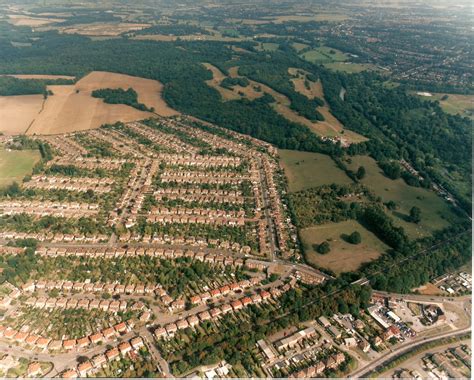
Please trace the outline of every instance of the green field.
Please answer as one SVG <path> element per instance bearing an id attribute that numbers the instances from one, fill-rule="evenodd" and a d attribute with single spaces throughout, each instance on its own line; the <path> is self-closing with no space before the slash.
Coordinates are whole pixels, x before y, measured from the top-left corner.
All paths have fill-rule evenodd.
<path id="1" fill-rule="evenodd" d="M 368 64 L 351 63 L 341 62 L 328 62 L 330 63 L 325 63 L 324 66 L 329 69 L 337 71 L 342 71 L 348 73 L 359 73 L 363 71 L 374 71 L 378 70 L 374 65 Z"/>
<path id="2" fill-rule="evenodd" d="M 357 270 L 362 263 L 373 260 L 377 258 L 389 248 L 372 233 L 366 229 L 356 221 L 352 220 L 348 220 L 340 223 L 332 223 L 301 229 L 300 234 L 304 249 L 306 260 L 310 263 L 323 268 L 329 269 L 338 274 L 344 272 L 353 271 Z M 313 244 L 319 244 L 328 239 L 331 249 L 330 253 L 322 255 L 316 252 L 313 247 Z M 351 244 L 344 240 L 345 235 L 348 235 L 357 230 L 361 235 L 362 239 L 361 243 L 356 245 Z"/>
<path id="3" fill-rule="evenodd" d="M 452 114 L 458 114 L 462 116 L 467 116 L 474 120 L 474 96 L 472 95 L 446 94 L 442 93 L 432 93 L 432 97 L 417 95 L 418 96 L 423 99 L 432 101 L 437 100 L 439 101 L 440 105 L 445 112 Z M 441 101 L 441 99 L 447 95 L 447 99 Z M 415 94 L 416 95 L 416 92 L 412 92 Z"/>
<path id="4" fill-rule="evenodd" d="M 436 230 L 442 229 L 450 224 L 449 220 L 455 220 L 458 218 L 453 212 L 448 204 L 434 192 L 426 189 L 409 186 L 401 179 L 393 180 L 386 177 L 373 158 L 366 156 L 356 156 L 351 158 L 353 162 L 347 166 L 353 170 L 357 170 L 358 166 L 364 166 L 366 170 L 366 175 L 362 181 L 362 183 L 368 186 L 376 195 L 381 197 L 384 203 L 391 200 L 397 203 L 399 207 L 392 215 L 397 224 L 403 226 L 410 238 L 417 238 L 425 236 Z M 421 210 L 421 221 L 418 225 L 405 220 L 412 206 L 418 206 Z"/>
<path id="5" fill-rule="evenodd" d="M 275 51 L 278 49 L 279 45 L 280 44 L 274 43 L 270 43 L 261 43 L 256 49 L 260 51 Z"/>
<path id="6" fill-rule="evenodd" d="M 4 187 L 15 181 L 21 182 L 24 176 L 31 173 L 33 166 L 40 160 L 40 153 L 36 150 L 5 150 L 2 145 L 0 148 L 0 187 Z"/>
<path id="7" fill-rule="evenodd" d="M 293 48 L 299 52 L 300 51 L 307 48 L 308 46 L 309 48 L 309 45 L 301 43 L 296 42 L 292 44 Z"/>
<path id="8" fill-rule="evenodd" d="M 346 175 L 344 171 L 337 167 L 334 161 L 328 156 L 323 154 L 297 151 L 291 150 L 279 150 L 280 159 L 288 179 L 290 193 L 323 185 L 328 185 L 333 183 L 340 184 L 348 184 L 352 183 L 351 179 Z"/>
<path id="9" fill-rule="evenodd" d="M 348 56 L 344 53 L 336 49 L 324 46 L 322 46 L 315 49 L 306 52 L 302 54 L 302 58 L 313 63 L 323 63 L 342 62 L 347 60 Z"/>

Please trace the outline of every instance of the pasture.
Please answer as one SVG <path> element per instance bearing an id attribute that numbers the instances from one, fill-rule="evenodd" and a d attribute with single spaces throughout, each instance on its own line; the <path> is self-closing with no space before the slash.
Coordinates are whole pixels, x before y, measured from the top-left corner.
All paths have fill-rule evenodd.
<path id="1" fill-rule="evenodd" d="M 329 269 L 337 274 L 350 271 L 354 271 L 358 269 L 362 263 L 368 262 L 376 259 L 389 248 L 372 233 L 366 229 L 356 221 L 352 220 L 342 222 L 326 224 L 307 228 L 301 230 L 300 234 L 305 254 L 306 260 L 310 263 L 323 268 Z M 355 231 L 359 231 L 362 239 L 361 243 L 356 245 L 346 242 L 345 237 Z M 315 251 L 313 245 L 328 241 L 331 248 L 329 253 L 323 255 Z"/>
<path id="2" fill-rule="evenodd" d="M 310 62 L 315 63 L 323 63 L 342 62 L 347 60 L 348 56 L 344 53 L 339 50 L 325 46 L 321 46 L 312 50 L 310 50 L 302 54 L 302 58 Z"/>
<path id="3" fill-rule="evenodd" d="M 437 100 L 445 112 L 452 114 L 457 114 L 474 119 L 474 96 L 472 95 L 451 94 L 437 93 L 432 93 L 431 97 L 417 95 L 423 99 L 432 101 Z"/>
<path id="4" fill-rule="evenodd" d="M 451 220 L 457 220 L 458 218 L 451 209 L 448 203 L 431 190 L 409 186 L 401 179 L 393 180 L 385 176 L 373 158 L 366 156 L 353 156 L 348 166 L 351 170 L 357 170 L 359 166 L 364 166 L 366 170 L 366 175 L 361 182 L 366 185 L 378 196 L 380 196 L 383 202 L 394 201 L 398 205 L 398 209 L 392 212 L 391 215 L 397 224 L 403 227 L 410 238 L 418 238 L 426 236 L 430 234 L 434 231 L 449 226 Z M 418 224 L 408 222 L 407 219 L 410 209 L 414 206 L 420 207 L 421 213 L 421 222 Z"/>
<path id="5" fill-rule="evenodd" d="M 323 154 L 290 150 L 279 150 L 280 162 L 284 169 L 288 182 L 289 191 L 294 192 L 323 185 L 328 185 L 333 183 L 340 184 L 348 184 L 352 183 L 351 179 L 342 170 L 338 168 L 334 161 L 328 156 Z"/>
<path id="6" fill-rule="evenodd" d="M 363 64 L 347 62 L 329 62 L 324 64 L 325 67 L 332 70 L 345 72 L 348 73 L 359 73 L 365 71 L 379 71 L 379 70 L 376 66 L 369 64 Z"/>
<path id="7" fill-rule="evenodd" d="M 0 146 L 0 187 L 4 187 L 9 185 L 15 181 L 19 183 L 21 182 L 25 175 L 31 174 L 33 168 L 40 158 L 40 153 L 36 150 L 7 150 L 2 146 Z"/>

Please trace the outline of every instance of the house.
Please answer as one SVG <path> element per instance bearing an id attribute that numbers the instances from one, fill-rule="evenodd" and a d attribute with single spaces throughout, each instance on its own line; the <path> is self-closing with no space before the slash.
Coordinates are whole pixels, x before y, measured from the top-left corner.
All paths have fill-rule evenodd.
<path id="1" fill-rule="evenodd" d="M 108 361 L 112 361 L 118 359 L 120 355 L 119 351 L 117 347 L 115 347 L 105 352 L 105 356 L 106 356 Z"/>
<path id="2" fill-rule="evenodd" d="M 362 351 L 368 353 L 366 352 L 370 351 L 370 345 L 368 341 L 364 339 L 363 339 L 359 342 L 358 346 Z"/>
<path id="3" fill-rule="evenodd" d="M 200 295 L 196 295 L 190 298 L 191 305 L 192 304 L 200 304 L 202 301 Z"/>
<path id="4" fill-rule="evenodd" d="M 46 338 L 41 337 L 41 338 L 38 339 L 35 344 L 36 346 L 37 347 L 41 349 L 46 349 L 51 340 L 52 339 Z"/>
<path id="5" fill-rule="evenodd" d="M 41 376 L 42 371 L 40 363 L 36 362 L 33 362 L 29 364 L 27 370 L 27 375 L 33 377 L 38 377 L 40 374 Z"/>
<path id="6" fill-rule="evenodd" d="M 177 328 L 176 324 L 172 323 L 169 324 L 165 326 L 166 332 L 170 335 L 174 334 L 177 330 Z"/>
<path id="7" fill-rule="evenodd" d="M 122 355 L 124 355 L 131 351 L 132 349 L 132 347 L 129 342 L 123 342 L 119 344 L 118 348 Z"/>
<path id="8" fill-rule="evenodd" d="M 213 320 L 214 319 L 218 317 L 222 314 L 222 312 L 220 308 L 216 307 L 216 308 L 211 309 L 209 312 Z"/>
<path id="9" fill-rule="evenodd" d="M 400 331 L 399 328 L 393 325 L 388 328 L 385 331 L 382 335 L 382 338 L 385 342 L 393 337 L 397 337 L 400 335 Z"/>
<path id="10" fill-rule="evenodd" d="M 16 342 L 24 342 L 28 335 L 27 333 L 23 332 L 17 332 L 13 338 Z"/>
<path id="11" fill-rule="evenodd" d="M 40 340 L 40 336 L 34 335 L 30 335 L 25 339 L 25 343 L 30 345 L 34 345 L 39 338 Z"/>
<path id="12" fill-rule="evenodd" d="M 107 357 L 103 354 L 98 354 L 92 358 L 92 361 L 94 368 L 98 368 L 104 365 L 107 361 Z"/>
<path id="13" fill-rule="evenodd" d="M 222 313 L 224 314 L 228 313 L 232 311 L 232 306 L 229 304 L 225 304 L 221 306 Z"/>
<path id="14" fill-rule="evenodd" d="M 232 302 L 231 301 L 231 306 L 233 310 L 234 311 L 235 311 L 239 310 L 243 308 L 243 305 L 241 301 L 240 300 L 236 300 Z"/>
<path id="15" fill-rule="evenodd" d="M 142 347 L 144 347 L 144 342 L 142 338 L 140 337 L 134 337 L 130 342 L 133 349 L 138 350 Z"/>
<path id="16" fill-rule="evenodd" d="M 113 327 L 116 332 L 121 333 L 121 334 L 126 332 L 127 331 L 127 327 L 125 322 L 120 322 L 122 323 L 117 324 Z"/>
<path id="17" fill-rule="evenodd" d="M 81 377 L 86 377 L 86 376 L 90 370 L 91 371 L 93 367 L 92 363 L 89 361 L 85 361 L 77 366 L 78 371 Z"/>
<path id="18" fill-rule="evenodd" d="M 61 378 L 65 378 L 70 379 L 79 377 L 78 376 L 78 374 L 76 370 L 72 369 L 68 369 L 61 373 Z"/>
<path id="19" fill-rule="evenodd" d="M 204 311 L 200 313 L 199 312 L 198 316 L 201 321 L 205 321 L 211 319 L 211 316 L 209 312 L 208 311 Z"/>
<path id="20" fill-rule="evenodd" d="M 90 341 L 88 337 L 84 337 L 77 340 L 77 345 L 79 348 L 83 348 L 88 346 L 90 343 Z"/>
<path id="21" fill-rule="evenodd" d="M 199 320 L 197 316 L 193 315 L 189 317 L 188 316 L 187 320 L 190 327 L 193 327 L 199 324 Z"/>
<path id="22" fill-rule="evenodd" d="M 63 347 L 65 350 L 69 350 L 73 349 L 76 345 L 76 341 L 75 339 L 71 339 L 69 340 L 65 340 L 63 343 Z"/>
<path id="23" fill-rule="evenodd" d="M 187 320 L 183 319 L 184 320 L 180 320 L 176 322 L 177 328 L 180 329 L 184 329 L 188 327 L 189 327 L 189 322 L 188 324 Z"/>
<path id="24" fill-rule="evenodd" d="M 111 327 L 109 328 L 107 328 L 102 331 L 102 335 L 107 339 L 109 339 L 116 336 L 115 330 Z"/>
<path id="25" fill-rule="evenodd" d="M 60 340 L 52 340 L 49 344 L 48 346 L 48 350 L 51 351 L 60 350 L 62 347 L 62 341 Z"/>
<path id="26" fill-rule="evenodd" d="M 334 326 L 330 326 L 328 329 L 329 332 L 334 338 L 339 339 L 342 335 L 342 334 L 339 329 L 338 329 Z"/>
<path id="27" fill-rule="evenodd" d="M 252 299 L 249 297 L 245 297 L 241 299 L 242 304 L 244 307 L 250 305 L 248 304 L 252 304 Z"/>
<path id="28" fill-rule="evenodd" d="M 323 316 L 322 316 L 318 318 L 319 323 L 325 328 L 329 328 L 331 325 L 331 324 L 327 318 Z"/>
<path id="29" fill-rule="evenodd" d="M 154 330 L 154 334 L 157 339 L 159 339 L 166 335 L 167 333 L 165 328 L 161 327 Z"/>
<path id="30" fill-rule="evenodd" d="M 90 340 L 92 344 L 96 344 L 102 341 L 103 341 L 103 336 L 100 332 L 95 334 L 94 334 L 89 337 Z"/>

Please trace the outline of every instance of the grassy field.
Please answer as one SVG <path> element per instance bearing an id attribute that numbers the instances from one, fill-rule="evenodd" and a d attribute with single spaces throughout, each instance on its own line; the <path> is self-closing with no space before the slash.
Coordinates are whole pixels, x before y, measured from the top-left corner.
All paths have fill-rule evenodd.
<path id="1" fill-rule="evenodd" d="M 279 154 L 289 183 L 289 191 L 293 192 L 332 183 L 341 184 L 348 184 L 352 182 L 345 172 L 338 168 L 333 160 L 328 156 L 323 154 L 297 151 L 291 150 L 279 150 Z"/>
<path id="2" fill-rule="evenodd" d="M 381 197 L 384 203 L 391 200 L 397 203 L 399 207 L 392 215 L 397 224 L 404 227 L 409 237 L 416 238 L 425 236 L 436 230 L 449 226 L 449 220 L 458 219 L 447 203 L 433 192 L 426 189 L 409 186 L 401 179 L 396 180 L 392 180 L 385 176 L 373 158 L 366 156 L 356 156 L 352 158 L 352 163 L 347 166 L 356 171 L 359 166 L 364 166 L 366 170 L 366 175 L 362 182 L 370 188 L 376 195 Z M 421 210 L 421 222 L 418 224 L 411 223 L 405 220 L 412 206 L 418 206 Z"/>
<path id="3" fill-rule="evenodd" d="M 0 146 L 0 187 L 4 187 L 15 181 L 21 182 L 24 176 L 31 173 L 33 166 L 39 161 L 40 157 L 39 151 L 34 150 L 12 151 L 5 150 L 3 146 Z"/>
<path id="4" fill-rule="evenodd" d="M 300 234 L 305 252 L 306 259 L 311 263 L 321 267 L 329 269 L 338 274 L 344 272 L 357 270 L 361 264 L 376 259 L 389 248 L 374 235 L 357 222 L 352 220 L 337 223 L 333 223 L 301 229 Z M 327 254 L 323 255 L 316 252 L 313 247 L 313 244 L 319 244 L 326 240 L 330 243 L 331 251 Z M 356 245 L 348 243 L 344 240 L 345 236 L 350 234 L 357 230 L 361 235 L 362 239 L 361 243 Z"/>
<path id="5" fill-rule="evenodd" d="M 374 65 L 368 64 L 351 63 L 339 62 L 329 62 L 324 64 L 325 67 L 332 70 L 341 71 L 348 73 L 359 73 L 363 71 L 374 71 L 378 70 Z"/>
<path id="6" fill-rule="evenodd" d="M 458 114 L 462 116 L 467 116 L 474 120 L 474 95 L 443 94 L 445 93 L 432 93 L 431 97 L 422 96 L 418 95 L 420 98 L 428 100 L 438 100 L 441 106 L 445 112 L 452 114 Z M 447 99 L 441 100 L 444 96 L 447 96 Z M 413 93 L 416 94 L 416 92 Z"/>
<path id="7" fill-rule="evenodd" d="M 348 56 L 344 53 L 336 49 L 324 46 L 322 46 L 315 49 L 305 52 L 302 56 L 304 59 L 313 63 L 323 63 L 342 62 L 347 60 Z"/>
<path id="8" fill-rule="evenodd" d="M 275 51 L 278 49 L 279 45 L 280 44 L 274 43 L 270 43 L 270 42 L 268 43 L 261 43 L 257 48 L 257 50 L 262 51 Z"/>
<path id="9" fill-rule="evenodd" d="M 301 50 L 305 49 L 310 46 L 309 45 L 301 43 L 296 42 L 292 44 L 293 48 L 297 50 L 299 52 Z"/>

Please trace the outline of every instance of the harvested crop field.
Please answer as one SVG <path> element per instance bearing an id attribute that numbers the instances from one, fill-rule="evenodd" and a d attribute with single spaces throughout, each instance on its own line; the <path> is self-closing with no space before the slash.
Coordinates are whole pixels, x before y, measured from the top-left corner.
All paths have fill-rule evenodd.
<path id="1" fill-rule="evenodd" d="M 350 220 L 338 223 L 332 223 L 301 229 L 300 234 L 305 252 L 306 259 L 311 263 L 324 268 L 329 269 L 338 274 L 345 272 L 357 270 L 362 263 L 368 262 L 376 259 L 389 248 L 372 233 L 366 229 L 356 221 Z M 319 244 L 327 240 L 332 250 L 328 253 L 323 255 L 316 252 L 313 246 L 315 244 Z M 350 235 L 353 231 L 358 231 L 362 239 L 361 243 L 356 245 L 346 242 L 346 235 Z"/>
<path id="2" fill-rule="evenodd" d="M 21 26 L 36 27 L 49 25 L 55 23 L 64 22 L 66 19 L 51 18 L 47 18 L 33 17 L 22 15 L 8 15 L 9 19 L 8 22 L 13 25 L 17 26 Z"/>
<path id="3" fill-rule="evenodd" d="M 126 122 L 145 118 L 151 116 L 149 112 L 144 112 L 125 105 L 117 104 L 106 104 L 100 99 L 91 97 L 91 92 L 96 89 L 107 88 L 121 88 L 126 89 L 132 86 L 138 94 L 138 101 L 150 107 L 154 107 L 156 113 L 165 116 L 178 114 L 168 106 L 161 98 L 162 85 L 157 81 L 120 74 L 105 72 L 92 72 L 80 80 L 75 85 L 65 86 L 47 86 L 55 94 L 47 98 L 44 109 L 38 116 L 28 130 L 27 134 L 55 134 L 97 128 L 104 124 L 119 121 Z"/>
<path id="4" fill-rule="evenodd" d="M 44 99 L 43 100 L 43 95 L 19 95 L 17 96 L 0 96 L 0 131 L 7 135 L 15 135 L 24 133 L 40 111 L 42 107 Z"/>
<path id="5" fill-rule="evenodd" d="M 59 79 L 74 80 L 75 78 L 74 76 L 60 75 L 53 75 L 33 74 L 6 74 L 1 76 L 6 76 L 13 77 L 19 79 L 32 79 L 43 80 L 41 79 L 48 80 L 55 80 Z"/>
<path id="6" fill-rule="evenodd" d="M 138 101 L 149 107 L 154 107 L 156 113 L 163 116 L 170 116 L 179 114 L 165 103 L 161 96 L 163 85 L 157 81 L 120 74 L 105 72 L 92 72 L 73 85 L 52 85 L 47 88 L 53 92 L 43 104 L 43 95 L 32 95 L 0 97 L 0 131 L 9 134 L 25 133 L 30 134 L 56 134 L 97 128 L 104 124 L 119 121 L 126 122 L 151 117 L 152 113 L 140 111 L 132 107 L 120 104 L 106 104 L 100 99 L 91 97 L 91 92 L 96 89 L 107 88 L 134 88 L 138 95 Z"/>
<path id="7" fill-rule="evenodd" d="M 76 24 L 72 26 L 64 27 L 59 28 L 60 32 L 67 34 L 78 34 L 88 36 L 118 36 L 123 33 L 133 31 L 141 30 L 150 26 L 150 24 L 122 23 L 92 23 L 88 24 Z"/>

